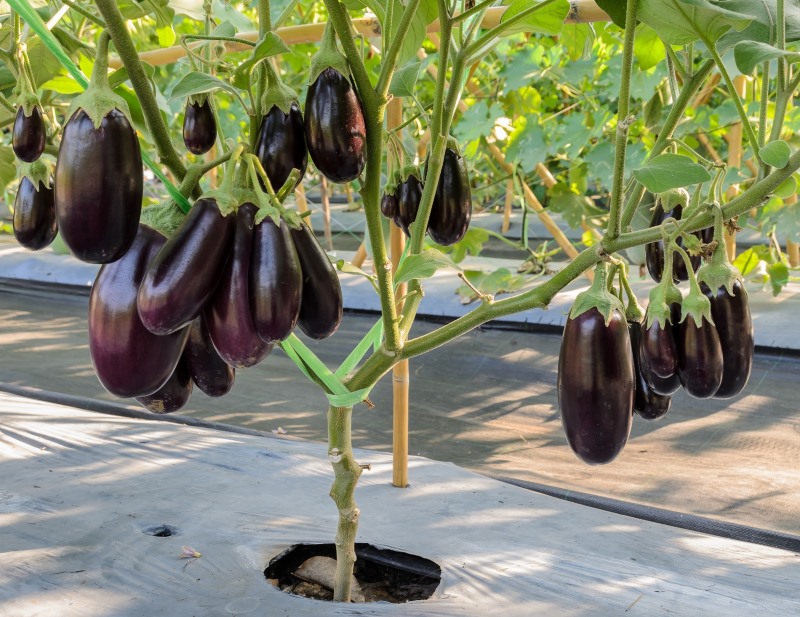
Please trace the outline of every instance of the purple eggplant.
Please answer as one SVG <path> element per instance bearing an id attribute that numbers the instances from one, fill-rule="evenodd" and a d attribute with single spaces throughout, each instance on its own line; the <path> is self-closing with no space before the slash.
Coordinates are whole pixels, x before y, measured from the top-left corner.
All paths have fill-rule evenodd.
<path id="1" fill-rule="evenodd" d="M 720 287 L 714 295 L 704 286 L 704 291 L 711 302 L 712 315 L 720 341 L 723 360 L 723 377 L 721 383 L 713 397 L 725 399 L 738 395 L 748 382 L 751 371 L 754 351 L 754 338 L 753 325 L 746 291 L 738 279 L 733 286 L 733 295 L 728 294 L 726 288 Z"/>
<path id="2" fill-rule="evenodd" d="M 186 361 L 192 380 L 197 387 L 209 397 L 220 397 L 228 393 L 233 386 L 235 377 L 235 369 L 225 362 L 217 352 L 212 341 L 202 315 L 189 326 L 189 335 L 183 356 Z"/>
<path id="3" fill-rule="evenodd" d="M 665 247 L 663 239 L 645 246 L 646 264 L 649 274 L 656 282 L 660 282 L 665 264 Z M 680 221 L 684 205 L 678 204 L 670 211 L 664 212 L 661 202 L 657 200 L 650 224 L 651 228 L 657 226 L 670 217 Z M 675 282 L 687 281 L 689 277 L 683 258 L 676 254 L 673 260 L 673 278 Z M 694 233 L 701 242 L 706 243 L 710 242 L 713 237 L 713 226 Z M 690 261 L 695 272 L 701 267 L 701 256 L 690 256 Z M 678 245 L 683 247 L 683 243 L 679 238 Z"/>
<path id="4" fill-rule="evenodd" d="M 299 317 L 303 285 L 303 277 L 298 256 L 286 223 L 282 221 L 277 225 L 268 217 L 255 226 L 250 272 L 249 303 L 257 333 L 266 342 L 273 343 L 285 340 L 292 332 Z"/>
<path id="5" fill-rule="evenodd" d="M 397 197 L 394 194 L 384 193 L 380 202 L 380 209 L 383 216 L 391 220 L 395 219 L 397 215 L 399 206 Z"/>
<path id="6" fill-rule="evenodd" d="M 195 103 L 187 104 L 185 110 L 183 129 L 184 144 L 190 152 L 196 155 L 201 155 L 209 151 L 214 145 L 217 135 L 216 121 L 213 110 L 208 100 L 204 100 L 202 104 Z"/>
<path id="7" fill-rule="evenodd" d="M 361 174 L 366 162 L 366 128 L 362 105 L 355 88 L 349 79 L 334 68 L 328 67 L 322 71 L 308 89 L 305 107 L 305 131 L 307 148 L 318 170 L 332 182 L 342 183 L 354 180 Z"/>
<path id="8" fill-rule="evenodd" d="M 302 296 L 298 325 L 302 332 L 313 339 L 323 339 L 333 334 L 338 328 L 341 322 L 343 313 L 343 303 L 341 286 L 336 270 L 311 229 L 304 224 L 300 229 L 291 229 L 291 236 L 299 258 L 303 277 Z"/>
<path id="9" fill-rule="evenodd" d="M 154 393 L 136 398 L 142 405 L 152 412 L 161 414 L 178 411 L 186 405 L 192 392 L 192 378 L 185 357 L 181 357 L 180 361 L 172 374 L 164 385 Z"/>
<path id="10" fill-rule="evenodd" d="M 40 250 L 50 245 L 57 234 L 57 225 L 54 200 L 54 192 L 52 187 L 47 187 L 42 184 L 36 186 L 26 175 L 20 182 L 14 205 L 13 228 L 14 235 L 20 245 L 31 250 Z"/>
<path id="11" fill-rule="evenodd" d="M 635 386 L 634 411 L 641 417 L 647 420 L 656 420 L 665 416 L 669 411 L 671 404 L 671 396 L 658 394 L 651 388 L 641 369 L 639 357 L 640 343 L 642 336 L 642 323 L 631 321 L 628 325 L 635 371 Z"/>
<path id="12" fill-rule="evenodd" d="M 257 333 L 250 308 L 249 294 L 250 274 L 256 207 L 250 203 L 245 203 L 238 209 L 232 251 L 228 261 L 220 284 L 205 311 L 205 321 L 216 350 L 224 361 L 232 367 L 239 368 L 251 367 L 262 361 L 271 351 L 273 345 L 262 340 Z"/>
<path id="13" fill-rule="evenodd" d="M 683 322 L 678 325 L 677 337 L 678 357 L 678 373 L 681 383 L 689 395 L 698 398 L 709 398 L 715 395 L 722 382 L 723 374 L 723 355 L 717 328 L 703 317 L 698 327 L 693 317 L 689 314 Z"/>
<path id="14" fill-rule="evenodd" d="M 132 397 L 148 395 L 162 387 L 173 373 L 182 353 L 188 334 L 187 328 L 165 336 L 154 335 L 142 323 L 137 308 L 137 294 L 148 265 L 166 241 L 162 234 L 141 224 L 130 250 L 118 261 L 102 266 L 92 287 L 89 305 L 88 329 L 90 354 L 95 371 L 102 385 L 111 393 L 120 397 Z"/>
<path id="15" fill-rule="evenodd" d="M 12 131 L 12 147 L 16 157 L 25 162 L 30 163 L 36 161 L 44 151 L 46 139 L 46 129 L 43 116 L 39 106 L 35 105 L 30 116 L 25 115 L 23 105 L 18 108 Z"/>
<path id="16" fill-rule="evenodd" d="M 410 174 L 407 179 L 399 184 L 397 193 L 398 203 L 397 215 L 394 220 L 397 225 L 402 229 L 407 236 L 410 236 L 410 226 L 415 221 L 418 211 L 423 191 L 423 184 L 415 175 Z"/>
<path id="17" fill-rule="evenodd" d="M 630 338 L 625 317 L 620 311 L 613 308 L 608 325 L 599 310 L 592 308 L 576 317 L 568 319 L 562 338 L 557 379 L 558 401 L 563 427 L 570 446 L 578 458 L 589 464 L 605 464 L 615 459 L 626 443 L 631 429 L 635 390 L 635 370 Z"/>
<path id="18" fill-rule="evenodd" d="M 446 247 L 462 240 L 468 229 L 472 213 L 471 192 L 468 173 L 464 158 L 460 156 L 452 148 L 447 147 L 428 224 L 428 233 L 435 242 Z"/>
<path id="19" fill-rule="evenodd" d="M 198 199 L 175 233 L 157 254 L 148 268 L 138 294 L 138 310 L 144 324 L 154 334 L 168 334 L 189 325 L 203 310 L 217 287 L 226 263 L 235 227 L 235 216 L 222 216 L 214 199 Z"/>
<path id="20" fill-rule="evenodd" d="M 68 121 L 64 128 L 55 171 L 55 199 L 59 230 L 66 245 L 77 258 L 90 263 L 108 263 L 120 258 L 128 249 L 136 236 L 141 210 L 143 187 L 143 169 L 138 139 L 127 118 L 120 111 L 113 109 L 103 118 L 100 128 L 95 129 L 92 119 L 80 108 Z"/>
<path id="21" fill-rule="evenodd" d="M 297 103 L 292 103 L 289 115 L 285 114 L 278 106 L 273 106 L 263 119 L 261 124 L 255 149 L 255 153 L 263 167 L 275 192 L 279 191 L 288 178 L 293 168 L 302 172 L 295 186 L 300 183 L 307 169 L 308 155 L 305 138 L 305 131 L 302 113 Z"/>

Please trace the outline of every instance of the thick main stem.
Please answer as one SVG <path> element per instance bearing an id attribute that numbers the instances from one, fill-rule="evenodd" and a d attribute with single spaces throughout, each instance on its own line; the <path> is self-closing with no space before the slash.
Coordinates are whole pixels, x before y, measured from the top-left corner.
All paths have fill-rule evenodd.
<path id="1" fill-rule="evenodd" d="M 328 410 L 328 455 L 334 471 L 335 477 L 330 493 L 339 513 L 336 540 L 336 571 L 334 591 L 334 601 L 349 602 L 351 594 L 351 584 L 353 568 L 356 558 L 354 545 L 358 526 L 359 511 L 354 498 L 355 488 L 362 471 L 353 456 L 351 440 L 351 424 L 352 408 L 330 406 Z"/>

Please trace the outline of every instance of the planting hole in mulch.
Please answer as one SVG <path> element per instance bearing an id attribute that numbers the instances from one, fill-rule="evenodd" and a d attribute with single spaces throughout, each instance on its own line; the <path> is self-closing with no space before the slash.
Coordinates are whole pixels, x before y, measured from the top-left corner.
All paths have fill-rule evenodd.
<path id="1" fill-rule="evenodd" d="M 171 525 L 164 524 L 145 528 L 142 531 L 144 534 L 156 537 L 169 537 L 179 535 L 178 528 Z"/>
<path id="2" fill-rule="evenodd" d="M 356 580 L 351 593 L 353 602 L 375 602 L 379 601 L 397 603 L 429 599 L 441 582 L 441 568 L 433 561 L 417 556 L 364 543 L 357 543 L 354 576 Z M 335 568 L 335 545 L 331 543 L 321 544 L 301 544 L 293 545 L 271 560 L 264 572 L 268 582 L 288 593 L 321 600 L 333 600 L 333 575 Z"/>

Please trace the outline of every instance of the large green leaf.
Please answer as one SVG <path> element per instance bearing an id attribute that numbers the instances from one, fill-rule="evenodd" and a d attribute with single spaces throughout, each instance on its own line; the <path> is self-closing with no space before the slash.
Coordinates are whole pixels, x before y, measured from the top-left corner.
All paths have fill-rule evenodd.
<path id="1" fill-rule="evenodd" d="M 418 76 L 421 65 L 421 62 L 414 62 L 407 65 L 394 73 L 389 90 L 393 96 L 401 97 L 414 96 L 414 89 Z"/>
<path id="2" fill-rule="evenodd" d="M 759 157 L 768 165 L 775 168 L 780 169 L 786 166 L 791 156 L 791 150 L 788 144 L 782 140 L 776 140 L 768 143 L 759 149 Z"/>
<path id="3" fill-rule="evenodd" d="M 185 98 L 191 95 L 211 92 L 217 90 L 224 90 L 238 96 L 238 90 L 226 82 L 214 76 L 196 71 L 192 71 L 184 75 L 173 88 L 169 99 L 170 101 L 181 98 Z"/>
<path id="4" fill-rule="evenodd" d="M 459 266 L 454 263 L 450 257 L 434 249 L 427 249 L 418 254 L 408 255 L 401 263 L 396 273 L 395 280 L 396 284 L 418 279 L 431 278 L 439 269 L 446 268 L 460 270 Z"/>
<path id="5" fill-rule="evenodd" d="M 666 43 L 677 45 L 684 45 L 703 39 L 713 43 L 731 29 L 742 30 L 753 20 L 752 16 L 741 14 L 711 3 L 709 0 L 640 0 L 637 16 L 643 22 L 651 26 Z"/>
<path id="6" fill-rule="evenodd" d="M 612 20 L 614 24 L 622 28 L 625 27 L 627 4 L 627 0 L 596 0 L 597 5 L 607 13 Z"/>
<path id="7" fill-rule="evenodd" d="M 734 56 L 737 67 L 744 75 L 750 75 L 761 63 L 773 60 L 780 57 L 788 58 L 793 61 L 800 59 L 800 54 L 779 49 L 768 44 L 756 41 L 742 41 L 735 46 L 734 51 Z"/>
<path id="8" fill-rule="evenodd" d="M 565 0 L 559 0 L 538 10 L 533 11 L 526 17 L 518 21 L 503 31 L 503 36 L 526 32 L 535 32 L 550 35 L 556 35 L 560 33 L 570 9 L 569 3 Z M 532 7 L 536 3 L 531 0 L 512 0 L 501 18 L 501 25 L 510 21 L 516 16 Z"/>
<path id="9" fill-rule="evenodd" d="M 666 52 L 663 42 L 655 31 L 651 27 L 646 24 L 640 24 L 637 28 L 636 38 L 634 44 L 634 54 L 638 65 L 641 70 L 645 71 L 655 66 L 665 58 Z"/>
<path id="10" fill-rule="evenodd" d="M 594 30 L 590 24 L 579 24 L 564 24 L 561 34 L 561 43 L 565 48 L 571 60 L 574 61 L 579 60 L 590 55 L 595 38 Z"/>
<path id="11" fill-rule="evenodd" d="M 653 193 L 660 193 L 671 189 L 684 187 L 705 182 L 711 179 L 710 173 L 701 165 L 695 162 L 688 156 L 670 153 L 655 156 L 643 166 L 633 171 L 634 177 Z"/>
<path id="12" fill-rule="evenodd" d="M 15 156 L 11 147 L 3 145 L 0 145 L 0 196 L 10 182 L 16 177 Z"/>
<path id="13" fill-rule="evenodd" d="M 277 55 L 290 52 L 290 50 L 279 36 L 272 32 L 270 32 L 254 47 L 249 58 L 240 64 L 233 73 L 232 82 L 238 88 L 245 89 L 249 86 L 250 74 L 257 65 L 268 58 Z"/>
<path id="14" fill-rule="evenodd" d="M 739 42 L 749 40 L 765 43 L 769 43 L 773 40 L 774 32 L 774 26 L 777 22 L 777 0 L 713 0 L 714 4 L 731 11 L 746 14 L 752 14 L 754 19 L 746 28 L 740 31 L 731 30 L 720 39 L 718 45 L 718 50 L 722 53 L 734 46 Z M 785 6 L 786 41 L 800 41 L 800 4 L 795 0 L 785 0 Z"/>

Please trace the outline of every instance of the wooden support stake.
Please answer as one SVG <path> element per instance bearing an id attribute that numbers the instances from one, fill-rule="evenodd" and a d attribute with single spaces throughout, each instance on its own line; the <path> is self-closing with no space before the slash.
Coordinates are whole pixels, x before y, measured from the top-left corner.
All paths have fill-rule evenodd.
<path id="1" fill-rule="evenodd" d="M 333 251 L 331 227 L 330 202 L 329 203 L 328 186 L 327 179 L 323 176 L 321 176 L 320 192 L 324 223 L 324 238 L 327 251 Z"/>
<path id="2" fill-rule="evenodd" d="M 743 126 L 741 122 L 737 122 L 728 130 L 728 141 L 729 147 L 727 164 L 729 169 L 741 167 L 742 161 Z M 726 251 L 730 261 L 734 261 L 736 257 L 736 234 L 731 232 L 726 229 L 725 234 Z M 747 80 L 746 76 L 739 75 L 734 78 L 734 87 L 740 97 L 745 95 Z M 736 196 L 739 190 L 739 186 L 735 184 L 730 186 L 727 192 L 727 199 L 730 200 Z"/>
<path id="3" fill-rule="evenodd" d="M 789 263 L 791 267 L 796 267 L 800 266 L 800 244 L 794 242 L 788 239 L 786 245 L 786 250 Z"/>
<path id="4" fill-rule="evenodd" d="M 295 201 L 298 209 L 298 213 L 303 214 L 309 210 L 306 196 L 304 188 L 301 182 L 295 189 Z M 303 217 L 303 221 L 310 227 L 310 217 Z"/>
<path id="5" fill-rule="evenodd" d="M 503 219 L 501 231 L 504 234 L 508 233 L 510 226 L 510 218 L 512 210 L 514 195 L 514 184 L 513 179 L 509 178 L 506 183 L 506 189 L 505 198 Z"/>
<path id="6" fill-rule="evenodd" d="M 360 268 L 362 267 L 367 255 L 366 245 L 364 241 L 362 241 L 357 250 L 351 262 L 353 266 Z"/>

